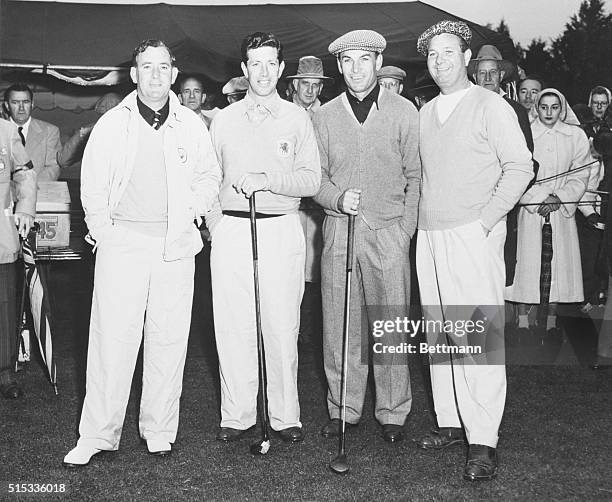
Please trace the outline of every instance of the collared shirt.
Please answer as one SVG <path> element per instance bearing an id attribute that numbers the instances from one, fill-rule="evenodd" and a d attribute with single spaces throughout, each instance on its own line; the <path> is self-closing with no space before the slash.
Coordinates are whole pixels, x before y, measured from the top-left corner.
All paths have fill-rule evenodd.
<path id="1" fill-rule="evenodd" d="M 156 129 L 158 129 L 164 124 L 168 117 L 170 108 L 169 105 L 169 98 L 166 102 L 162 108 L 157 111 L 152 109 L 142 102 L 138 96 L 137 101 L 138 109 L 140 114 L 149 125 Z"/>
<path id="2" fill-rule="evenodd" d="M 17 124 L 11 117 L 10 122 L 14 124 L 16 128 L 22 128 L 22 133 L 25 139 L 27 140 L 28 133 L 30 124 L 32 120 L 30 116 L 24 125 L 23 123 L 22 127 L 21 125 Z"/>
<path id="3" fill-rule="evenodd" d="M 280 96 L 276 93 L 266 99 L 258 101 L 260 102 L 255 101 L 248 91 L 243 101 L 246 107 L 245 114 L 250 122 L 259 123 L 263 122 L 267 116 L 271 116 L 275 118 L 278 118 L 280 107 Z"/>
<path id="4" fill-rule="evenodd" d="M 232 185 L 246 173 L 266 173 L 268 181 L 268 189 L 257 194 L 257 210 L 264 213 L 275 214 L 297 213 L 300 197 L 315 195 L 320 183 L 320 161 L 314 131 L 310 120 L 305 112 L 290 102 L 282 100 L 276 92 L 268 98 L 257 101 L 249 94 L 242 100 L 229 105 L 217 114 L 211 125 L 211 134 L 214 146 L 224 174 L 219 196 L 220 204 L 211 224 L 209 214 L 206 218 L 209 228 L 215 228 L 214 220 L 219 218 L 222 210 L 248 211 L 248 200 L 241 194 L 236 193 Z"/>
<path id="5" fill-rule="evenodd" d="M 314 102 L 309 106 L 305 109 L 309 115 L 311 119 L 315 112 L 322 106 L 320 101 L 317 97 Z M 303 106 L 297 102 L 295 95 L 294 94 L 292 101 L 297 105 L 303 108 Z"/>
<path id="6" fill-rule="evenodd" d="M 360 124 L 364 123 L 368 116 L 374 102 L 379 110 L 378 100 L 380 91 L 380 86 L 377 84 L 371 92 L 361 101 L 348 91 L 346 91 L 347 98 L 354 114 Z"/>

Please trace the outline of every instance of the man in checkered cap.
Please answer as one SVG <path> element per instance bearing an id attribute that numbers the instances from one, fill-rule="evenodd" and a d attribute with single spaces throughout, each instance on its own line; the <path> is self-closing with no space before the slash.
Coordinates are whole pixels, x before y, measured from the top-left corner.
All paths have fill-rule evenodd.
<path id="1" fill-rule="evenodd" d="M 506 214 L 519 200 L 533 174 L 531 156 L 513 110 L 500 95 L 473 84 L 468 80 L 467 67 L 471 57 L 470 49 L 471 31 L 464 22 L 442 21 L 427 29 L 418 39 L 417 50 L 427 58 L 428 71 L 442 92 L 422 107 L 420 113 L 420 153 L 423 166 L 423 182 L 419 213 L 416 265 L 425 321 L 451 322 L 454 329 L 450 332 L 426 331 L 429 347 L 446 346 L 471 350 L 475 347 L 482 350 L 482 356 L 429 352 L 434 405 L 439 428 L 419 441 L 423 449 L 441 449 L 464 442 L 464 432 L 470 446 L 463 477 L 467 480 L 488 480 L 496 476 L 498 431 L 504 409 L 506 382 L 503 352 L 504 304 L 504 243 L 506 235 Z M 479 329 L 459 332 L 459 326 L 468 326 L 468 322 Z"/>
<path id="2" fill-rule="evenodd" d="M 322 174 L 321 187 L 314 200 L 324 208 L 326 215 L 323 232 L 324 246 L 321 265 L 322 288 L 324 365 L 328 384 L 328 410 L 331 419 L 320 432 L 325 437 L 336 437 L 339 431 L 343 319 L 348 216 L 355 215 L 355 246 L 352 284 L 346 407 L 346 420 L 349 425 L 358 423 L 361 418 L 368 376 L 368 360 L 372 360 L 376 392 L 375 415 L 381 425 L 384 439 L 391 443 L 403 440 L 403 427 L 411 408 L 410 377 L 406 353 L 389 353 L 386 349 L 407 342 L 407 333 L 389 333 L 370 344 L 370 327 L 383 320 L 407 317 L 410 298 L 410 277 L 409 250 L 410 240 L 415 230 L 421 170 L 418 152 L 418 111 L 408 100 L 377 85 L 377 71 L 381 68 L 386 41 L 380 34 L 370 30 L 355 30 L 342 36 L 330 44 L 329 52 L 337 58 L 338 68 L 346 83 L 347 91 L 324 105 L 313 118 L 321 158 Z M 362 326 L 362 320 L 368 321 L 368 326 Z"/>

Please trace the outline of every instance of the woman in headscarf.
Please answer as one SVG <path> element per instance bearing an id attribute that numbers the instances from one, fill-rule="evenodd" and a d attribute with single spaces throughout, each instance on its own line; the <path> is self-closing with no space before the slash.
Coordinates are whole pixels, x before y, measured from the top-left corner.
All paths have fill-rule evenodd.
<path id="1" fill-rule="evenodd" d="M 565 97 L 557 89 L 547 88 L 538 94 L 534 107 L 537 118 L 532 124 L 534 144 L 534 157 L 540 164 L 536 183 L 522 196 L 518 222 L 517 264 L 514 284 L 507 290 L 507 300 L 519 303 L 519 328 L 528 328 L 528 306 L 540 304 L 540 275 L 542 240 L 542 227 L 548 215 L 552 228 L 552 240 L 553 254 L 551 268 L 550 303 L 546 325 L 547 330 L 556 329 L 556 303 L 561 302 L 583 302 L 583 288 L 580 255 L 575 217 L 576 206 L 585 192 L 589 176 L 589 168 L 578 169 L 592 162 L 588 140 L 583 130 L 578 126 L 568 122 L 568 107 Z M 560 174 L 564 175 L 551 179 L 547 178 Z"/>

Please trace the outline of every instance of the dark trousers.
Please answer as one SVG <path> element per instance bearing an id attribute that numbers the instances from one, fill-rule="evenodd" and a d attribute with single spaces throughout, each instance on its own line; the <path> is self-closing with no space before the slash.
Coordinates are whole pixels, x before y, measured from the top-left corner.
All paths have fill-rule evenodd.
<path id="1" fill-rule="evenodd" d="M 16 334 L 17 322 L 17 312 L 18 308 L 17 299 L 17 263 L 11 263 L 9 264 L 0 264 L 0 374 L 6 374 L 14 369 L 17 347 L 17 338 Z"/>
<path id="2" fill-rule="evenodd" d="M 605 247 L 603 242 L 604 232 L 594 228 L 588 224 L 586 219 L 582 213 L 578 211 L 576 213 L 576 221 L 578 232 L 582 268 L 584 295 L 584 301 L 593 304 L 598 304 L 599 293 L 607 291 L 608 271 Z"/>

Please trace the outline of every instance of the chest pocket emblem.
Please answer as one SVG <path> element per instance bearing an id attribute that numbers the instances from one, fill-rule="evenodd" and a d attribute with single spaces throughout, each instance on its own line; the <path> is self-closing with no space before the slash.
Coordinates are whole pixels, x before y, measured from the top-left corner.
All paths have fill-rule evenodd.
<path id="1" fill-rule="evenodd" d="M 277 153 L 280 157 L 284 157 L 285 158 L 290 156 L 291 154 L 291 143 L 287 140 L 280 140 L 278 143 L 277 149 Z"/>
<path id="2" fill-rule="evenodd" d="M 181 163 L 185 164 L 187 161 L 187 154 L 186 150 L 180 147 L 178 148 L 178 152 L 179 158 Z"/>

